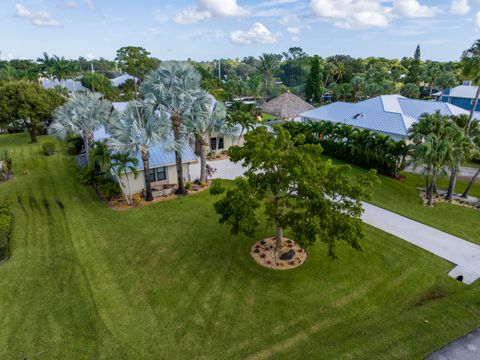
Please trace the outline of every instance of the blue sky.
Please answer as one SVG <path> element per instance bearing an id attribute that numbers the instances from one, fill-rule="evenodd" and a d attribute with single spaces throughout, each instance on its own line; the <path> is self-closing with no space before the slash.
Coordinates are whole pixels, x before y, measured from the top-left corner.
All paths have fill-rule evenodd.
<path id="1" fill-rule="evenodd" d="M 381 56 L 392 58 L 411 56 L 417 43 L 422 46 L 422 59 L 457 60 L 464 49 L 469 47 L 476 38 L 480 38 L 480 0 L 214 0 L 30 0 L 0 0 L 0 44 L 1 58 L 36 58 L 44 52 L 75 58 L 79 56 L 114 58 L 117 48 L 129 45 L 143 46 L 159 59 L 184 59 L 207 60 L 218 58 L 256 56 L 264 52 L 282 52 L 293 46 L 301 46 L 307 53 L 321 55 L 348 54 L 356 57 Z"/>

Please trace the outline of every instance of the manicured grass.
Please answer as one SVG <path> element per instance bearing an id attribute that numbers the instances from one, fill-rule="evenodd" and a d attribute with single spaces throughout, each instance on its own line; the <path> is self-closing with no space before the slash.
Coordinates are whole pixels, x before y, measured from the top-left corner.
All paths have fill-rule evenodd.
<path id="1" fill-rule="evenodd" d="M 266 113 L 262 113 L 262 117 L 264 121 L 270 121 L 277 120 L 277 117 Z"/>
<path id="2" fill-rule="evenodd" d="M 480 284 L 466 286 L 446 276 L 451 265 L 432 255 L 380 231 L 367 227 L 363 253 L 338 245 L 338 261 L 330 261 L 322 244 L 311 248 L 306 265 L 291 272 L 276 272 L 257 266 L 247 253 L 254 240 L 230 234 L 228 228 L 220 224 L 212 208 L 213 198 L 206 192 L 190 197 L 123 212 L 116 212 L 105 207 L 90 188 L 81 185 L 73 159 L 60 153 L 52 157 L 41 155 L 41 145 L 30 145 L 24 135 L 0 136 L 0 144 L 15 148 L 15 176 L 10 182 L 0 184 L 0 202 L 9 202 L 15 215 L 11 260 L 0 267 L 0 359 L 190 359 L 194 358 L 215 359 L 317 358 L 328 359 L 423 359 L 428 353 L 480 325 Z M 261 238 L 272 234 L 272 229 L 262 226 L 256 237 Z"/>
<path id="3" fill-rule="evenodd" d="M 424 187 L 424 179 L 421 175 L 406 173 L 402 173 L 406 178 L 401 181 L 392 178 L 381 176 L 381 184 L 375 189 L 374 196 L 371 203 L 446 232 L 470 241 L 480 244 L 480 233 L 478 230 L 480 226 L 480 210 L 444 203 L 437 204 L 434 208 L 430 208 L 423 206 L 417 187 Z M 457 181 L 456 192 L 462 193 L 467 185 L 467 181 Z M 480 197 L 480 185 L 477 181 L 472 190 L 471 195 Z M 448 183 L 446 178 L 439 181 L 439 188 L 448 189 Z M 358 167 L 352 166 L 353 174 L 360 174 L 366 171 Z M 333 160 L 337 163 L 343 163 L 338 160 Z"/>

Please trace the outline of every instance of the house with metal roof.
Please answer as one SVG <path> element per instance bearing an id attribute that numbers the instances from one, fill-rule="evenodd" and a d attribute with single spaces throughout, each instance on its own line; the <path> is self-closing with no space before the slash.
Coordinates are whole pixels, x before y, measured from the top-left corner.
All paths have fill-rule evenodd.
<path id="1" fill-rule="evenodd" d="M 137 78 L 132 76 L 128 74 L 124 74 L 122 75 L 110 80 L 113 86 L 118 87 L 124 84 L 126 81 L 131 80 L 137 82 L 138 80 Z"/>
<path id="2" fill-rule="evenodd" d="M 136 154 L 137 163 L 136 167 L 138 174 L 136 178 L 130 171 L 123 175 L 116 181 L 121 181 L 125 190 L 126 194 L 132 196 L 141 193 L 145 188 L 146 175 L 150 179 L 154 192 L 163 190 L 165 188 L 172 188 L 178 184 L 177 178 L 175 152 L 167 149 L 165 143 L 160 142 L 153 145 L 150 149 L 149 173 L 145 175 L 143 161 L 140 153 Z M 191 181 L 189 165 L 197 161 L 197 157 L 188 145 L 182 151 L 182 162 L 184 178 L 185 181 Z M 102 141 L 111 137 L 106 131 L 105 127 L 100 127 L 94 134 L 94 141 Z M 130 185 L 130 190 L 128 190 L 128 182 Z"/>
<path id="3" fill-rule="evenodd" d="M 89 89 L 83 86 L 81 82 L 81 81 L 70 79 L 63 80 L 61 81 L 57 79 L 42 79 L 41 81 L 40 79 L 41 86 L 46 89 L 62 88 L 66 89 L 69 93 L 72 93 L 80 91 L 89 91 Z"/>
<path id="4" fill-rule="evenodd" d="M 445 89 L 442 91 L 433 94 L 437 101 L 452 104 L 459 107 L 469 111 L 473 108 L 474 100 L 478 91 L 479 87 L 472 85 L 471 81 L 464 81 L 462 85 L 452 88 Z M 476 107 L 475 111 L 480 111 L 480 103 L 478 103 Z"/>
<path id="5" fill-rule="evenodd" d="M 425 113 L 432 114 L 439 110 L 442 115 L 450 116 L 463 114 L 469 115 L 468 111 L 459 107 L 449 103 L 430 101 L 409 99 L 399 95 L 383 95 L 356 103 L 338 102 L 332 103 L 300 114 L 302 121 L 329 121 L 335 123 L 341 123 L 364 129 L 366 129 L 387 135 L 396 140 L 406 139 L 409 128 Z M 480 118 L 477 113 L 476 118 Z"/>

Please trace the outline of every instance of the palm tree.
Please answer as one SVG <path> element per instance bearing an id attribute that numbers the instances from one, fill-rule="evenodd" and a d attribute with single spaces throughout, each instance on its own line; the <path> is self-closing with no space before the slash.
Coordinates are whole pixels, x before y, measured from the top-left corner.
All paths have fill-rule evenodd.
<path id="1" fill-rule="evenodd" d="M 84 94 L 80 93 L 74 93 L 65 104 L 56 109 L 53 114 L 53 121 L 49 128 L 49 133 L 63 139 L 69 134 L 74 134 L 78 135 L 83 139 L 84 145 L 83 151 L 87 154 L 92 145 L 94 140 L 93 135 L 96 130 L 107 123 L 110 117 L 112 105 L 109 101 L 103 100 L 101 94 L 89 92 Z"/>
<path id="2" fill-rule="evenodd" d="M 52 73 L 55 77 L 57 80 L 61 81 L 62 87 L 62 88 L 65 87 L 65 80 L 66 80 L 70 77 L 74 76 L 76 73 L 73 63 L 67 60 L 63 57 L 61 58 L 57 56 L 53 56 L 53 69 Z"/>
<path id="3" fill-rule="evenodd" d="M 153 71 L 147 75 L 140 91 L 148 104 L 153 107 L 154 111 L 160 114 L 165 118 L 169 120 L 169 126 L 170 132 L 173 132 L 173 141 L 170 145 L 175 149 L 176 165 L 178 185 L 177 194 L 182 195 L 186 194 L 184 183 L 182 159 L 182 149 L 188 145 L 189 134 L 188 123 L 196 96 L 202 96 L 202 91 L 200 88 L 201 74 L 190 64 L 185 62 L 164 62 L 158 69 Z"/>
<path id="4" fill-rule="evenodd" d="M 44 52 L 42 58 L 37 58 L 37 63 L 39 63 L 41 75 L 44 77 L 48 78 L 53 81 L 54 63 L 55 62 L 53 58 L 49 57 L 48 53 Z"/>
<path id="5" fill-rule="evenodd" d="M 219 136 L 228 136 L 233 137 L 235 132 L 233 128 L 226 125 L 226 110 L 222 103 L 217 102 L 209 93 L 205 93 L 201 96 L 198 96 L 193 106 L 194 111 L 192 111 L 188 126 L 190 130 L 199 142 L 200 146 L 200 162 L 201 166 L 200 182 L 207 182 L 207 165 L 206 161 L 207 153 L 207 149 L 209 145 L 209 140 L 212 134 L 215 133 Z M 205 108 L 205 104 L 209 105 Z"/>
<path id="6" fill-rule="evenodd" d="M 109 123 L 107 127 L 107 132 L 112 136 L 107 141 L 108 146 L 114 151 L 128 154 L 133 157 L 140 153 L 143 162 L 145 183 L 146 187 L 146 201 L 153 201 L 150 177 L 149 178 L 150 168 L 150 148 L 157 143 L 166 139 L 168 133 L 164 124 L 158 117 L 151 106 L 139 101 L 131 101 L 128 105 L 124 112 L 118 116 L 114 116 Z"/>
<path id="7" fill-rule="evenodd" d="M 132 205 L 131 194 L 131 189 L 130 184 L 129 173 L 133 173 L 135 180 L 138 175 L 138 171 L 136 167 L 138 163 L 137 157 L 134 157 L 127 153 L 118 152 L 112 155 L 112 167 L 118 180 L 119 185 L 122 189 L 126 200 L 129 205 Z M 128 196 L 123 187 L 124 186 L 121 180 L 121 175 L 123 174 L 127 180 L 127 184 Z"/>
<path id="8" fill-rule="evenodd" d="M 469 121 L 467 125 L 467 134 L 469 130 L 476 110 L 480 95 L 480 38 L 474 42 L 474 43 L 470 48 L 464 51 L 461 58 L 462 68 L 462 74 L 466 77 L 470 79 L 473 83 L 477 85 L 477 89 L 471 112 L 470 111 Z"/>
<path id="9" fill-rule="evenodd" d="M 425 114 L 420 117 L 419 121 L 412 126 L 409 131 L 409 138 L 414 141 L 415 145 L 413 149 L 411 162 L 414 168 L 421 166 L 423 167 L 423 171 L 426 176 L 426 189 L 427 205 L 433 206 L 433 193 L 435 192 L 438 176 L 446 175 L 446 168 L 450 163 L 454 153 L 453 139 L 461 136 L 462 130 L 446 116 L 442 116 L 439 111 L 433 114 Z"/>
<path id="10" fill-rule="evenodd" d="M 264 76 L 264 100 L 266 103 L 267 94 L 269 86 L 270 79 L 272 78 L 273 74 L 278 67 L 279 63 L 278 57 L 274 54 L 263 54 L 260 58 L 260 69 Z"/>
<path id="11" fill-rule="evenodd" d="M 440 98 L 442 98 L 444 93 L 445 89 L 450 88 L 456 85 L 457 83 L 457 79 L 454 73 L 450 72 L 445 72 L 441 74 L 435 79 L 435 85 L 441 88 L 442 89 Z"/>

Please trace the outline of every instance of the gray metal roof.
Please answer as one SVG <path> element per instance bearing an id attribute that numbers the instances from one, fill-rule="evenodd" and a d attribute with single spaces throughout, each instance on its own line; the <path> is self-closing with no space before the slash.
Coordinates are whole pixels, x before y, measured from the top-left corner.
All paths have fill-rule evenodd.
<path id="1" fill-rule="evenodd" d="M 58 87 L 67 89 L 67 91 L 71 93 L 79 91 L 89 91 L 89 89 L 83 86 L 81 82 L 71 79 L 67 79 L 63 81 L 60 81 L 56 79 L 52 80 L 48 79 L 41 80 L 41 82 L 42 88 L 48 89 L 52 89 Z"/>
<path id="2" fill-rule="evenodd" d="M 176 163 L 174 151 L 165 151 L 165 144 L 160 142 L 150 147 L 150 167 L 151 169 L 159 167 L 174 165 Z M 186 146 L 182 151 L 182 159 L 183 163 L 188 163 L 197 161 L 197 158 L 190 146 Z M 110 134 L 108 134 L 103 126 L 94 132 L 94 137 L 95 141 L 102 141 L 106 139 L 110 138 Z M 135 155 L 138 161 L 137 166 L 137 170 L 143 170 L 143 161 L 140 153 Z"/>
<path id="3" fill-rule="evenodd" d="M 300 114 L 303 120 L 315 120 L 319 121 L 324 120 L 338 123 L 342 123 L 383 133 L 396 136 L 405 137 L 411 125 L 419 119 L 421 115 L 425 113 L 432 114 L 438 110 L 443 115 L 452 115 L 469 114 L 469 112 L 463 109 L 451 104 L 440 102 L 409 99 L 399 95 L 384 95 L 356 103 L 337 102 Z M 478 112 L 475 117 L 480 120 Z"/>
<path id="4" fill-rule="evenodd" d="M 128 80 L 132 80 L 137 81 L 137 78 L 132 76 L 128 74 L 124 74 L 120 76 L 110 80 L 113 86 L 117 87 L 121 85 L 127 81 Z"/>

